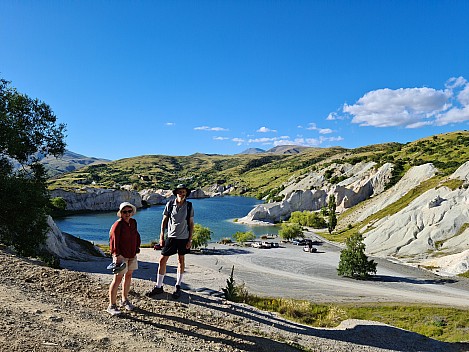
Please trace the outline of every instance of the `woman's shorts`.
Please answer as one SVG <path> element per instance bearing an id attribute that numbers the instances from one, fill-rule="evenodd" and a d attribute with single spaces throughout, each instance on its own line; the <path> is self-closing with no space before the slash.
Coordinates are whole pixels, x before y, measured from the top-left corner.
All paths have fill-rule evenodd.
<path id="1" fill-rule="evenodd" d="M 122 270 L 122 271 L 114 275 L 123 275 L 127 273 L 129 271 L 133 271 L 138 269 L 138 263 L 137 256 L 136 256 L 133 258 L 125 258 L 121 256 L 118 258 L 119 263 L 125 262 L 126 264 L 126 268 Z"/>

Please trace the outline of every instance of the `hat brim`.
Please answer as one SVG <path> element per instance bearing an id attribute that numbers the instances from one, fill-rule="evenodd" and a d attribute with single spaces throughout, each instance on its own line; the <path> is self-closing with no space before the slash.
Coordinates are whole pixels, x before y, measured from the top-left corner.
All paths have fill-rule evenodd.
<path id="1" fill-rule="evenodd" d="M 177 191 L 182 189 L 186 190 L 186 196 L 189 196 L 191 192 L 191 190 L 185 187 L 183 188 L 177 188 L 173 190 L 173 195 L 177 196 Z"/>
<path id="2" fill-rule="evenodd" d="M 137 208 L 132 204 L 127 202 L 118 210 L 117 215 L 120 216 L 122 215 L 121 212 L 125 207 L 131 207 L 133 211 L 132 215 L 136 214 L 137 210 Z"/>

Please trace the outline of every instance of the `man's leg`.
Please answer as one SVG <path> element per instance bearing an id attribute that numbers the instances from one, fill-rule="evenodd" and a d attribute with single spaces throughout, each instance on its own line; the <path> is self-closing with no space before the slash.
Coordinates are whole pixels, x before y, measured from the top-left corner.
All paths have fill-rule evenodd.
<path id="1" fill-rule="evenodd" d="M 178 254 L 178 262 L 177 277 L 176 286 L 180 286 L 182 281 L 183 276 L 185 269 L 185 255 L 181 254 Z"/>
<path id="2" fill-rule="evenodd" d="M 158 287 L 162 287 L 164 278 L 166 272 L 167 262 L 169 258 L 169 256 L 163 256 L 163 254 L 160 258 L 159 263 L 159 267 L 157 275 L 157 281 L 156 286 Z"/>
<path id="3" fill-rule="evenodd" d="M 178 261 L 177 278 L 175 287 L 175 291 L 173 292 L 172 296 L 174 299 L 178 299 L 181 295 L 181 289 L 180 285 L 181 285 L 185 268 L 185 258 L 184 254 L 178 254 Z"/>

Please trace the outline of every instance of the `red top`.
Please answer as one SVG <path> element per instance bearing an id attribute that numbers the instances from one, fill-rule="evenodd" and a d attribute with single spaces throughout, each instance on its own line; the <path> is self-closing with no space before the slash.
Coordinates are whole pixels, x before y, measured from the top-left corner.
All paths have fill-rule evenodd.
<path id="1" fill-rule="evenodd" d="M 112 226 L 110 230 L 110 248 L 111 254 L 116 255 L 121 255 L 126 258 L 134 258 L 139 251 L 139 249 L 141 242 L 140 235 L 137 229 L 137 224 L 136 219 L 130 218 L 128 223 L 121 219 L 117 220 Z"/>

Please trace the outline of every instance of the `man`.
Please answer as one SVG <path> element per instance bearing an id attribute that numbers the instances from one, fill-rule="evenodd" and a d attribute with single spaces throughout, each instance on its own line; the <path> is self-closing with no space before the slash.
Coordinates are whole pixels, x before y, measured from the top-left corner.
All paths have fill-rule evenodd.
<path id="1" fill-rule="evenodd" d="M 162 247 L 161 255 L 159 261 L 156 286 L 146 295 L 150 297 L 154 295 L 163 293 L 163 282 L 169 257 L 177 253 L 178 257 L 177 277 L 174 291 L 172 295 L 173 299 L 178 299 L 181 294 L 181 287 L 185 266 L 185 254 L 189 253 L 192 243 L 192 238 L 194 227 L 194 212 L 191 203 L 185 200 L 190 194 L 190 190 L 183 184 L 179 184 L 172 192 L 177 198 L 168 202 L 164 209 L 159 242 Z M 165 240 L 164 234 L 167 227 L 167 239 Z"/>

